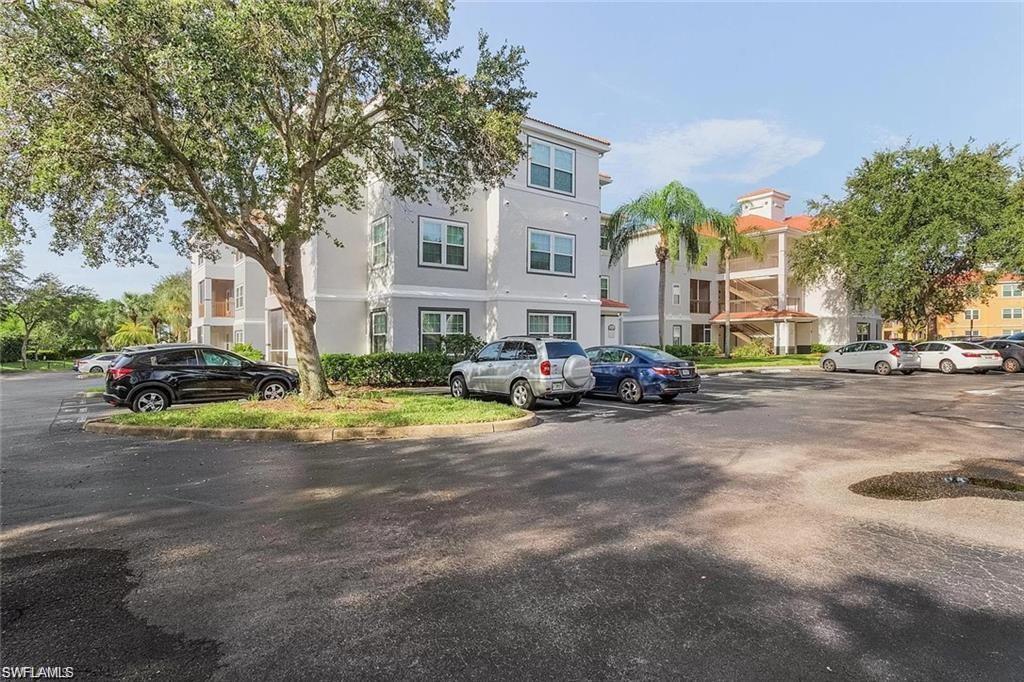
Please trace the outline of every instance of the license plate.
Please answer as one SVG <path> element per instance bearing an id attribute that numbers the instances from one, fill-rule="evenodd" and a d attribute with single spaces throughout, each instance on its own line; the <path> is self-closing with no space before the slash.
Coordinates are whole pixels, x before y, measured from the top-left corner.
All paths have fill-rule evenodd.
<path id="1" fill-rule="evenodd" d="M 552 390 L 558 390 L 562 389 L 563 385 L 562 382 L 554 382 L 552 386 Z"/>
<path id="2" fill-rule="evenodd" d="M 678 371 L 681 377 L 682 376 L 690 376 L 691 374 L 691 370 L 689 369 L 679 369 Z"/>

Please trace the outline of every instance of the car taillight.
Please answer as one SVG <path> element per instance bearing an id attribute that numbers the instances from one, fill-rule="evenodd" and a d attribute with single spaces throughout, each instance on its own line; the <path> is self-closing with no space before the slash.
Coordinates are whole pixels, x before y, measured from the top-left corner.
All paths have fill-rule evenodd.
<path id="1" fill-rule="evenodd" d="M 113 368 L 109 370 L 110 375 L 112 379 L 116 380 L 120 379 L 129 375 L 133 372 L 132 368 L 123 367 L 125 368 Z"/>
<path id="2" fill-rule="evenodd" d="M 888 352 L 892 355 L 897 358 L 901 356 L 901 352 L 899 348 L 898 347 L 894 347 Z"/>
<path id="3" fill-rule="evenodd" d="M 662 376 L 679 376 L 679 371 L 675 368 L 660 367 L 656 367 L 651 370 L 655 373 Z"/>
<path id="4" fill-rule="evenodd" d="M 961 354 L 965 357 L 974 358 L 979 358 L 983 357 L 983 355 L 979 353 L 975 352 L 964 352 Z"/>
<path id="5" fill-rule="evenodd" d="M 551 363 L 547 360 L 545 360 L 540 363 L 540 371 L 542 375 L 546 376 L 550 376 L 551 372 Z"/>

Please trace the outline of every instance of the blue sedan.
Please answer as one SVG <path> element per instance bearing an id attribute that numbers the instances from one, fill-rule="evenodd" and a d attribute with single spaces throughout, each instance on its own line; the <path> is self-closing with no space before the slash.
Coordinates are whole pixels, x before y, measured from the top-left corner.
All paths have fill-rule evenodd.
<path id="1" fill-rule="evenodd" d="M 657 349 L 639 346 L 594 346 L 587 350 L 595 380 L 595 387 L 591 394 L 617 395 L 624 403 L 636 404 L 648 396 L 656 396 L 666 403 L 674 400 L 679 393 L 695 393 L 699 390 L 701 381 L 693 363 L 676 357 Z"/>

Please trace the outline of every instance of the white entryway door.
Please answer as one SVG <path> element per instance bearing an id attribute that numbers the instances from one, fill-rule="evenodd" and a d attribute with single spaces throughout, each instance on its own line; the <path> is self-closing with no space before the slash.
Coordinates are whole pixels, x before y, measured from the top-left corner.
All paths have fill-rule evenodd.
<path id="1" fill-rule="evenodd" d="M 617 315 L 613 316 L 601 316 L 602 327 L 601 336 L 601 345 L 615 345 L 619 343 L 621 326 L 621 317 Z"/>

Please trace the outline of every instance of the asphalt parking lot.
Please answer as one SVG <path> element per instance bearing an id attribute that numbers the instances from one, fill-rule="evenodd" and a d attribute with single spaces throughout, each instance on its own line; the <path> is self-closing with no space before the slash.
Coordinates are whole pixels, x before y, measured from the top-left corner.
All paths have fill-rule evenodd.
<path id="1" fill-rule="evenodd" d="M 703 393 L 668 404 L 585 400 L 577 410 L 541 405 L 542 425 L 522 432 L 457 440 L 314 444 L 154 441 L 82 433 L 78 420 L 107 410 L 94 398 L 78 402 L 73 393 L 94 382 L 61 375 L 0 378 L 2 419 L 2 592 L 4 665 L 75 665 L 76 677 L 206 679 L 300 676 L 311 678 L 667 678 L 1022 679 L 1024 666 L 1024 509 L 1017 503 L 968 497 L 915 503 L 862 498 L 846 490 L 853 481 L 897 470 L 937 470 L 974 456 L 1024 460 L 1024 374 L 882 376 L 794 372 L 707 378 Z"/>

